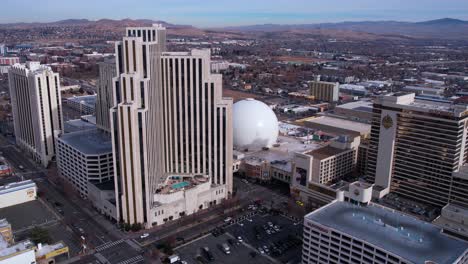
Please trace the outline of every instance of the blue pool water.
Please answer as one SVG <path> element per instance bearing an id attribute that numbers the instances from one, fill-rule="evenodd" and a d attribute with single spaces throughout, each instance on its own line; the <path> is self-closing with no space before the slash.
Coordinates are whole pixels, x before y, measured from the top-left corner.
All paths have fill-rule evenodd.
<path id="1" fill-rule="evenodd" d="M 182 182 L 178 183 L 172 184 L 172 188 L 175 189 L 180 189 L 190 185 L 190 183 L 188 182 Z"/>

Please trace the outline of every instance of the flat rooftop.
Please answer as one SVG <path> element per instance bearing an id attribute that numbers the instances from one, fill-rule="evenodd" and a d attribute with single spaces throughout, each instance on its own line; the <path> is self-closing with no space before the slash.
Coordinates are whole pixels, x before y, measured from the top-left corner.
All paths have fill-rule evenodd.
<path id="1" fill-rule="evenodd" d="M 364 207 L 355 205 L 351 203 L 336 201 L 305 216 L 305 219 L 307 219 L 349 235 L 356 238 L 367 242 L 410 261 L 414 263 L 425 263 L 425 261 L 432 261 L 435 263 L 452 263 L 468 249 L 468 243 L 463 241 L 452 238 L 441 233 L 441 229 L 432 224 L 417 219 L 393 210 L 377 205 L 372 204 Z"/>
<path id="2" fill-rule="evenodd" d="M 85 95 L 83 96 L 77 96 L 66 98 L 67 101 L 70 101 L 83 104 L 93 108 L 95 107 L 95 104 L 97 99 L 97 95 Z"/>
<path id="3" fill-rule="evenodd" d="M 320 160 L 325 159 L 332 156 L 339 154 L 343 152 L 348 151 L 348 149 L 342 149 L 333 147 L 329 145 L 322 148 L 311 151 L 307 153 L 306 154 L 310 155 Z"/>
<path id="4" fill-rule="evenodd" d="M 64 122 L 64 128 L 66 133 L 80 131 L 85 130 L 96 129 L 96 125 L 92 123 L 85 121 L 81 119 L 73 119 L 75 120 L 71 120 Z"/>
<path id="5" fill-rule="evenodd" d="M 371 127 L 371 125 L 353 121 L 337 118 L 326 116 L 322 116 L 318 117 L 314 117 L 304 120 L 306 124 L 307 123 L 313 125 L 315 124 L 320 125 L 332 127 L 358 132 L 361 134 L 366 134 L 370 133 Z"/>
<path id="6" fill-rule="evenodd" d="M 67 247 L 63 242 L 58 242 L 58 243 L 50 245 L 47 244 L 43 245 L 42 246 L 39 250 L 39 247 L 36 251 L 36 256 L 41 257 L 45 255 L 58 250 L 63 249 Z"/>
<path id="7" fill-rule="evenodd" d="M 336 106 L 336 108 L 351 110 L 367 112 L 372 112 L 373 108 L 373 102 L 369 100 L 365 101 L 366 100 L 360 100 L 362 101 L 357 101 L 344 104 Z"/>
<path id="8" fill-rule="evenodd" d="M 59 138 L 61 141 L 82 153 L 86 155 L 98 155 L 107 154 L 112 152 L 112 145 L 111 138 L 110 134 L 104 132 L 96 129 L 92 130 L 88 130 L 62 134 Z"/>
<path id="9" fill-rule="evenodd" d="M 246 160 L 254 158 L 257 158 L 265 160 L 269 162 L 278 161 L 291 161 L 294 157 L 294 153 L 297 152 L 303 153 L 317 149 L 325 145 L 318 142 L 304 143 L 300 140 L 292 137 L 282 136 L 278 136 L 278 146 L 270 148 L 267 150 L 255 150 L 246 152 L 242 152 L 245 156 Z"/>
<path id="10" fill-rule="evenodd" d="M 107 180 L 109 181 L 100 182 L 102 183 L 96 182 L 90 182 L 100 190 L 105 191 L 113 190 L 115 189 L 115 185 L 114 180 Z"/>
<path id="11" fill-rule="evenodd" d="M 5 184 L 7 185 L 0 186 L 0 195 L 16 191 L 21 190 L 28 188 L 32 188 L 36 187 L 36 184 L 31 180 L 25 180 L 27 181 L 16 182 Z"/>
<path id="12" fill-rule="evenodd" d="M 34 244 L 28 240 L 19 242 L 18 243 L 11 246 L 7 246 L 9 245 L 1 237 L 0 242 L 0 258 L 15 254 L 22 251 L 29 250 L 34 250 Z"/>

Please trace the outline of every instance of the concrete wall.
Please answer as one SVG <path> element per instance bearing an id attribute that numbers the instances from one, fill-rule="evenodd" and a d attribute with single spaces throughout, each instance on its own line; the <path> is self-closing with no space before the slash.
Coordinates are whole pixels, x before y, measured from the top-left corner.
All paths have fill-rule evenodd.
<path id="1" fill-rule="evenodd" d="M 37 188 L 35 187 L 29 187 L 31 188 L 27 188 L 15 191 L 10 192 L 0 195 L 0 208 L 8 207 L 11 206 L 31 201 L 36 200 L 37 192 Z"/>

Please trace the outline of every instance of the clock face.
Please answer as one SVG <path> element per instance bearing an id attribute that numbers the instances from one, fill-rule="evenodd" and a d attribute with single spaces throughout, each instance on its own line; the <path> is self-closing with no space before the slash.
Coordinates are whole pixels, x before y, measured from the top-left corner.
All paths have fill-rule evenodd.
<path id="1" fill-rule="evenodd" d="M 357 190 L 354 190 L 355 197 L 356 196 L 358 196 L 360 194 L 359 190 L 355 189 Z"/>
<path id="2" fill-rule="evenodd" d="M 386 115 L 382 120 L 382 124 L 384 127 L 384 128 L 388 129 L 393 126 L 393 119 L 388 115 Z"/>

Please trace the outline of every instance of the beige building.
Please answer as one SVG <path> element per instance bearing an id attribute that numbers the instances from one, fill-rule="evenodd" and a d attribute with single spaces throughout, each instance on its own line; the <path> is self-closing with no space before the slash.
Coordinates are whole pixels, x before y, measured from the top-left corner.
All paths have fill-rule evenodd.
<path id="1" fill-rule="evenodd" d="M 115 157 L 117 214 L 119 220 L 129 223 L 144 223 L 146 227 L 163 223 L 159 217 L 164 207 L 164 218 L 170 220 L 200 210 L 229 197 L 232 190 L 232 98 L 222 98 L 222 75 L 212 74 L 210 68 L 210 50 L 193 50 L 189 52 L 166 52 L 166 29 L 158 25 L 151 27 L 127 28 L 123 41 L 116 43 L 116 62 L 117 76 L 114 80 L 114 99 L 115 105 L 112 109 L 111 127 Z M 181 207 L 177 205 L 181 199 L 198 205 Z M 198 181 L 205 176 L 209 183 L 204 185 Z M 168 190 L 170 195 L 161 195 L 161 190 Z M 167 208 L 173 208 L 168 213 Z M 211 188 L 202 187 L 207 185 Z"/>
<path id="2" fill-rule="evenodd" d="M 9 82 L 16 144 L 27 153 L 31 155 L 34 160 L 46 167 L 55 155 L 55 151 L 54 132 L 63 130 L 63 123 L 61 109 L 60 82 L 58 73 L 54 73 L 51 68 L 40 64 L 39 62 L 28 62 L 25 64 L 15 64 L 9 71 Z"/>
<path id="3" fill-rule="evenodd" d="M 318 201 L 318 202 L 327 203 L 335 199 L 337 190 L 342 186 L 343 177 L 350 175 L 356 170 L 358 150 L 360 143 L 360 137 L 345 137 L 343 136 L 331 142 L 330 144 L 319 149 L 303 153 L 296 153 L 293 161 L 294 165 L 293 178 L 291 185 L 291 192 L 294 197 L 305 202 Z"/>
<path id="4" fill-rule="evenodd" d="M 466 165 L 468 154 L 467 142 L 468 134 L 468 107 L 464 105 L 456 105 L 416 100 L 414 94 L 399 93 L 377 97 L 374 103 L 374 112 L 371 137 L 369 146 L 367 176 L 368 180 L 376 185 L 376 189 L 380 189 L 381 196 L 391 191 L 418 201 L 442 207 L 450 203 L 468 208 L 468 170 Z"/>
<path id="5" fill-rule="evenodd" d="M 327 82 L 320 81 L 320 77 L 319 76 L 316 80 L 309 82 L 310 93 L 315 99 L 316 100 L 328 102 L 337 102 L 339 99 L 339 83 Z"/>

